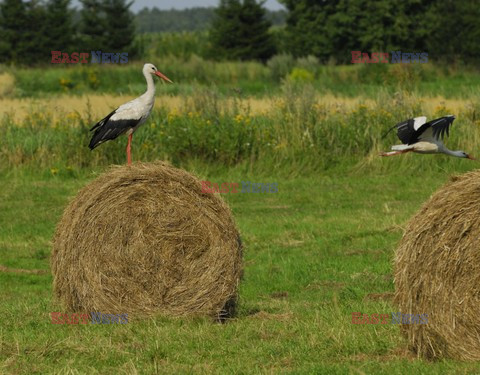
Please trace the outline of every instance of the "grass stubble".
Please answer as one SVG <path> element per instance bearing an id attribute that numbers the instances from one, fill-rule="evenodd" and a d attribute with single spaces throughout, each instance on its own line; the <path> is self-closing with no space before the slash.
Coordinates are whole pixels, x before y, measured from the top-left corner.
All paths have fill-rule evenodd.
<path id="1" fill-rule="evenodd" d="M 167 160 L 212 182 L 278 182 L 278 193 L 250 194 L 225 194 L 245 244 L 245 271 L 239 294 L 238 316 L 223 325 L 201 318 L 152 318 L 125 325 L 51 325 L 49 313 L 63 310 L 52 298 L 52 278 L 48 269 L 53 231 L 70 197 L 111 164 L 124 164 L 124 139 L 108 143 L 93 152 L 87 151 L 88 129 L 98 116 L 128 97 L 91 96 L 68 98 L 61 96 L 54 99 L 0 99 L 13 108 L 25 106 L 25 112 L 10 109 L 0 122 L 3 137 L 0 149 L 0 301 L 0 373 L 97 373 L 108 374 L 155 373 L 414 373 L 479 372 L 478 364 L 448 360 L 432 362 L 417 359 L 406 350 L 407 345 L 397 325 L 352 325 L 351 312 L 390 313 L 396 310 L 391 301 L 393 290 L 392 260 L 394 249 L 410 216 L 449 176 L 477 168 L 474 162 L 445 157 L 411 155 L 382 159 L 377 154 L 395 142 L 395 136 L 381 140 L 384 130 L 403 118 L 424 114 L 431 118 L 451 113 L 457 115 L 447 146 L 476 154 L 480 137 L 478 118 L 479 97 L 441 99 L 421 96 L 405 90 L 342 100 L 340 96 L 322 96 L 313 85 L 286 84 L 269 97 L 227 96 L 212 87 L 197 88 L 181 98 L 161 94 L 151 120 L 134 135 L 133 159 L 145 161 Z M 19 270 L 38 270 L 30 274 Z"/>

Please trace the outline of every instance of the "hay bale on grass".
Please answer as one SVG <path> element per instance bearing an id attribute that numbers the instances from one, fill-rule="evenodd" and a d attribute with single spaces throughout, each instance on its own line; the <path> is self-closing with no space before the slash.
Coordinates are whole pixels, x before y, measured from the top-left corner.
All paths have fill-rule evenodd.
<path id="1" fill-rule="evenodd" d="M 83 188 L 67 207 L 56 229 L 51 264 L 54 277 L 53 289 L 68 310 L 78 312 L 126 313 L 136 316 L 147 316 L 156 313 L 175 316 L 204 315 L 221 318 L 232 314 L 235 306 L 237 288 L 241 274 L 242 245 L 229 208 L 220 197 L 212 194 L 202 194 L 200 181 L 189 173 L 164 163 L 138 163 L 131 166 L 114 167 Z"/>
<path id="2" fill-rule="evenodd" d="M 447 357 L 462 360 L 480 360 L 480 186 L 480 171 L 474 171 L 455 178 L 436 192 L 410 221 L 395 254 L 395 303 L 403 314 L 428 314 L 428 324 L 402 324 L 402 331 L 407 337 L 410 347 L 420 356 L 431 359 Z"/>

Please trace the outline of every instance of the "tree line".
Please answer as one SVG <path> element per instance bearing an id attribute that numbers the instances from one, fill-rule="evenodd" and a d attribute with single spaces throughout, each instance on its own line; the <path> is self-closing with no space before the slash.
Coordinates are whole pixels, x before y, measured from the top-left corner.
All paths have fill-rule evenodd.
<path id="1" fill-rule="evenodd" d="M 70 6 L 70 0 L 51 0 L 43 1 L 33 0 L 26 2 L 19 0 L 3 0 L 0 4 L 0 62 L 10 62 L 22 64 L 43 63 L 50 62 L 52 51 L 77 52 L 83 51 L 126 52 L 134 55 L 133 44 L 135 34 L 134 17 L 128 8 L 132 5 L 124 0 L 81 0 L 82 9 L 76 15 Z"/>
<path id="2" fill-rule="evenodd" d="M 279 0 L 288 9 L 287 24 L 285 31 L 285 44 L 290 52 L 296 56 L 311 54 L 323 61 L 332 59 L 338 62 L 349 62 L 349 51 L 357 50 L 367 52 L 386 52 L 402 50 L 406 52 L 428 52 L 429 60 L 460 61 L 472 62 L 480 59 L 480 24 L 478 20 L 480 16 L 480 3 L 475 0 L 374 0 Z"/>
<path id="3" fill-rule="evenodd" d="M 351 63 L 351 51 L 379 53 L 395 51 L 427 53 L 429 60 L 476 62 L 480 59 L 480 7 L 476 0 L 291 0 L 279 0 L 285 7 L 287 11 L 269 12 L 264 6 L 264 2 L 256 0 L 219 0 L 217 8 L 194 8 L 181 11 L 172 10 L 144 9 L 135 15 L 129 10 L 132 3 L 125 0 L 81 0 L 80 10 L 72 10 L 70 0 L 0 0 L 0 62 L 31 63 L 47 61 L 51 50 L 128 52 L 131 59 L 137 52 L 134 35 L 142 32 L 208 30 L 208 46 L 203 53 L 203 58 L 266 61 L 276 54 L 288 54 L 294 57 L 314 56 L 323 62 Z"/>
<path id="4" fill-rule="evenodd" d="M 143 8 L 135 15 L 138 33 L 167 32 L 198 31 L 205 31 L 210 28 L 215 17 L 215 8 L 211 7 L 197 7 L 180 10 L 175 9 L 163 10 L 154 7 L 152 8 Z M 273 11 L 266 9 L 266 18 L 275 26 L 280 26 L 285 24 L 286 15 L 286 11 L 282 10 Z"/>
<path id="5" fill-rule="evenodd" d="M 429 61 L 458 62 L 474 63 L 480 61 L 480 2 L 476 0 L 288 0 L 278 0 L 287 8 L 286 26 L 282 28 L 267 28 L 268 20 L 260 9 L 262 5 L 252 0 L 221 0 L 211 30 L 211 42 L 219 51 L 218 57 L 232 56 L 236 58 L 266 60 L 275 53 L 289 54 L 295 57 L 315 56 L 322 62 L 351 63 L 351 51 L 360 51 L 370 53 L 389 53 L 401 51 L 408 53 L 427 53 Z M 249 45 L 244 39 L 252 35 Z M 252 12 L 256 12 L 256 16 L 252 16 Z"/>

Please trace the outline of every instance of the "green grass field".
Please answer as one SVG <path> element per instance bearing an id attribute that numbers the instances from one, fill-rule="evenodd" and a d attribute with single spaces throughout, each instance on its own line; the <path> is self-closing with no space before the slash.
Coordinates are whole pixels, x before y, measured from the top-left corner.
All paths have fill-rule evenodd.
<path id="1" fill-rule="evenodd" d="M 336 170 L 307 177 L 285 178 L 281 176 L 248 174 L 238 169 L 212 171 L 208 168 L 192 167 L 192 171 L 213 182 L 241 181 L 278 182 L 280 192 L 271 194 L 232 194 L 224 196 L 231 206 L 245 243 L 245 277 L 241 286 L 238 316 L 224 325 L 204 319 L 179 319 L 159 318 L 140 321 L 133 319 L 126 325 L 52 325 L 48 313 L 63 310 L 53 301 L 49 268 L 50 239 L 68 198 L 97 174 L 84 170 L 73 178 L 19 169 L 3 174 L 0 183 L 0 263 L 10 269 L 45 269 L 46 275 L 0 271 L 0 347 L 1 373 L 97 373 L 101 374 L 164 373 L 383 373 L 387 374 L 424 373 L 472 373 L 480 370 L 478 365 L 451 361 L 431 363 L 417 359 L 408 352 L 397 325 L 352 325 L 351 312 L 376 313 L 392 313 L 396 308 L 390 303 L 393 290 L 392 258 L 395 245 L 402 233 L 402 226 L 435 189 L 447 181 L 450 174 L 474 168 L 473 164 L 460 159 L 455 172 L 433 171 L 425 175 L 415 173 Z"/>
<path id="2" fill-rule="evenodd" d="M 245 244 L 244 279 L 240 287 L 238 316 L 222 325 L 206 319 L 160 317 L 146 320 L 131 318 L 127 325 L 53 325 L 49 313 L 64 310 L 53 298 L 49 261 L 53 231 L 67 203 L 79 189 L 112 164 L 124 163 L 125 138 L 107 143 L 92 152 L 88 151 L 89 129 L 96 119 L 90 112 L 71 112 L 55 117 L 55 108 L 35 109 L 20 122 L 7 114 L 0 119 L 0 356 L 0 374 L 48 373 L 71 374 L 233 373 L 408 374 L 480 373 L 480 365 L 453 361 L 428 362 L 415 357 L 409 350 L 397 324 L 352 325 L 352 312 L 383 314 L 397 312 L 391 301 L 393 290 L 393 254 L 405 224 L 422 203 L 453 175 L 478 168 L 479 162 L 442 156 L 408 155 L 381 159 L 377 154 L 396 142 L 394 133 L 382 140 L 382 132 L 402 119 L 423 114 L 431 118 L 449 113 L 457 115 L 447 146 L 480 156 L 480 96 L 474 91 L 480 80 L 479 72 L 432 67 L 388 67 L 370 67 L 319 67 L 313 82 L 291 81 L 273 82 L 266 67 L 254 64 L 239 65 L 218 63 L 211 68 L 221 85 L 179 83 L 180 88 L 161 88 L 157 92 L 179 96 L 184 100 L 180 112 L 166 107 L 156 108 L 149 122 L 135 134 L 132 151 L 134 160 L 166 160 L 211 182 L 278 182 L 278 194 L 226 194 Z M 116 78 L 129 94 L 138 95 L 144 88 L 142 78 L 138 79 L 138 66 L 111 69 L 96 89 L 87 85 L 97 85 L 88 70 L 52 69 L 33 71 L 0 68 L 14 77 L 12 91 L 3 93 L 5 98 L 30 98 L 90 92 L 111 92 Z M 238 100 L 258 95 L 265 97 L 265 110 L 252 111 Z M 460 103 L 453 109 L 441 102 L 427 107 L 425 100 L 437 95 L 453 98 Z M 193 62 L 175 68 L 187 83 L 200 65 Z M 244 93 L 232 92 L 232 78 L 245 77 Z M 326 92 L 337 94 L 340 103 L 321 101 Z M 347 109 L 340 99 L 354 97 L 360 101 Z M 70 73 L 79 86 L 58 83 Z M 38 80 L 28 86 L 29 78 L 40 72 Z M 365 87 L 369 75 L 378 79 Z"/>
<path id="3" fill-rule="evenodd" d="M 176 83 L 162 90 L 172 95 L 190 95 L 196 86 L 214 85 L 222 94 L 231 95 L 237 92 L 258 97 L 267 97 L 275 95 L 284 82 L 311 83 L 320 94 L 331 94 L 349 97 L 361 96 L 374 99 L 381 92 L 392 95 L 401 88 L 417 95 L 467 99 L 476 93 L 480 87 L 480 75 L 477 67 L 460 65 L 450 66 L 430 64 L 353 64 L 344 66 L 322 65 L 315 60 L 279 58 L 266 65 L 255 62 L 219 62 L 207 61 L 195 55 L 180 57 L 160 54 L 146 61 L 153 63 Z M 67 64 L 32 67 L 10 67 L 0 65 L 0 98 L 5 95 L 21 98 L 61 94 L 80 95 L 88 93 L 107 93 L 117 95 L 136 95 L 144 90 L 144 82 L 141 71 L 144 62 L 133 62 L 125 65 L 105 64 Z"/>

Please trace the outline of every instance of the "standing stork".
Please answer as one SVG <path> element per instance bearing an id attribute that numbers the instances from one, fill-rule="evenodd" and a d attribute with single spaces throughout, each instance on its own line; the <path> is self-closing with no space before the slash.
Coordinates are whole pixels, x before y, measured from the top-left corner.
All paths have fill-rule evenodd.
<path id="1" fill-rule="evenodd" d="M 143 66 L 143 74 L 147 83 L 147 89 L 145 93 L 139 97 L 122 105 L 101 120 L 90 129 L 90 131 L 95 130 L 89 145 L 91 150 L 108 140 L 112 140 L 123 134 L 128 135 L 128 141 L 126 150 L 127 154 L 127 163 L 131 166 L 131 142 L 133 137 L 133 133 L 146 121 L 152 110 L 154 103 L 155 87 L 153 78 L 153 74 L 168 82 L 172 83 L 172 81 L 159 71 L 153 64 L 148 63 Z"/>
<path id="2" fill-rule="evenodd" d="M 390 148 L 394 151 L 388 152 L 383 152 L 380 156 L 390 156 L 402 154 L 413 151 L 417 153 L 430 154 L 441 153 L 456 157 L 474 160 L 474 158 L 463 151 L 453 151 L 448 149 L 444 144 L 442 140 L 445 134 L 449 136 L 449 129 L 455 119 L 455 116 L 450 115 L 427 122 L 425 116 L 410 119 L 397 124 L 387 131 L 384 137 L 392 130 L 397 128 L 397 136 L 404 143 L 401 145 L 395 145 Z"/>

